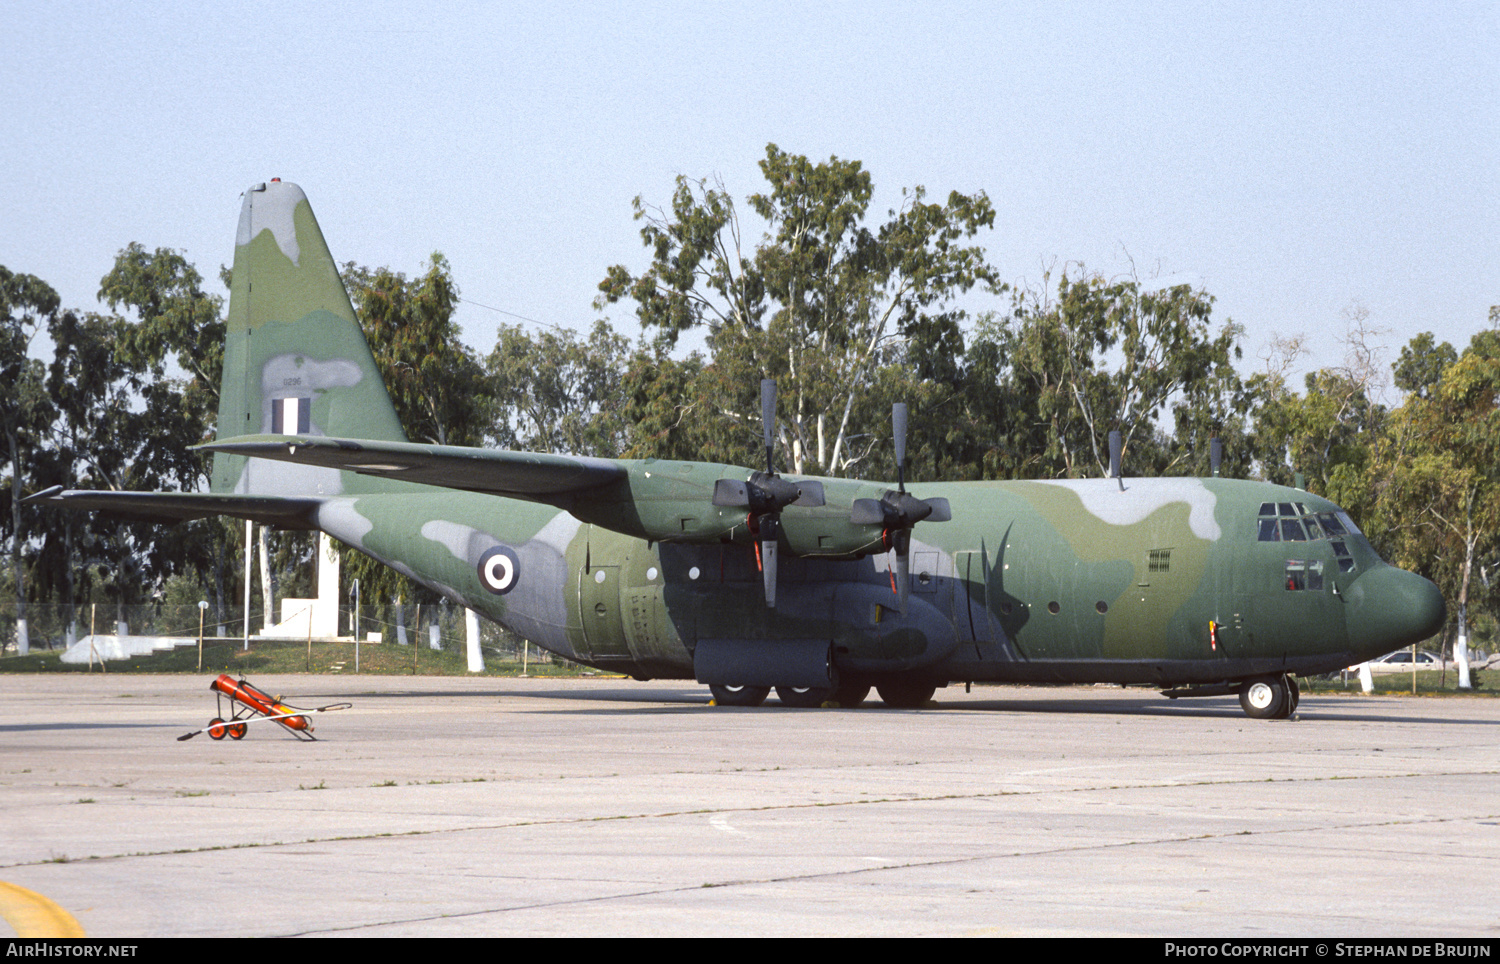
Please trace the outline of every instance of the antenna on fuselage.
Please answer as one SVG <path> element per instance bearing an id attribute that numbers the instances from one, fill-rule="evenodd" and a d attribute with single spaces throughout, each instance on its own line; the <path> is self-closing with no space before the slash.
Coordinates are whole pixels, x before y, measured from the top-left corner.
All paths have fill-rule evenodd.
<path id="1" fill-rule="evenodd" d="M 1117 429 L 1109 433 L 1110 465 L 1109 473 L 1111 478 L 1115 478 L 1119 485 L 1120 491 L 1124 491 L 1122 472 L 1122 439 L 1121 434 Z"/>

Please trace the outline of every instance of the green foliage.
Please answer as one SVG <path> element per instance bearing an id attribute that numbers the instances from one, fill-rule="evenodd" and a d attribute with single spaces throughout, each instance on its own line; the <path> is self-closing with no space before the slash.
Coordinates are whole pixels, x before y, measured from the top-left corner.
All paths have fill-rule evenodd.
<path id="1" fill-rule="evenodd" d="M 423 276 L 411 280 L 387 268 L 368 269 L 349 262 L 343 267 L 343 279 L 401 421 L 411 440 L 450 445 L 476 445 L 482 440 L 486 402 L 484 373 L 472 352 L 458 341 L 458 329 L 452 319 L 460 295 L 443 254 L 434 253 Z"/>
<path id="2" fill-rule="evenodd" d="M 121 327 L 117 349 L 121 363 L 142 370 L 149 370 L 160 380 L 163 360 L 170 355 L 189 378 L 181 387 L 184 409 L 206 429 L 211 428 L 217 415 L 225 336 L 222 298 L 203 292 L 201 274 L 177 252 L 163 247 L 150 254 L 136 242 L 119 252 L 113 269 L 101 279 L 99 297 L 114 311 L 125 305 L 139 317 L 136 324 Z"/>
<path id="3" fill-rule="evenodd" d="M 628 342 L 601 319 L 586 340 L 569 331 L 541 332 L 531 337 L 520 326 L 502 326 L 488 361 L 486 394 L 491 402 L 486 439 L 501 449 L 616 457 L 626 448 L 630 427 L 623 416 L 623 378 L 631 357 Z"/>
<path id="4" fill-rule="evenodd" d="M 1240 430 L 1252 399 L 1234 368 L 1239 328 L 1227 322 L 1215 332 L 1210 322 L 1213 297 L 1185 286 L 1146 291 L 1136 280 L 1112 281 L 1085 273 L 1075 280 L 1063 274 L 1053 301 L 1044 290 L 1017 293 L 1009 317 L 987 316 L 977 330 L 970 352 L 970 370 L 977 387 L 994 388 L 987 419 L 995 428 L 998 444 L 987 465 L 999 476 L 1029 478 L 1099 476 L 1109 469 L 1108 433 L 1121 431 L 1125 464 L 1131 473 L 1162 474 L 1195 469 L 1206 474 L 1209 437 Z M 1157 433 L 1158 417 L 1170 409 L 1179 431 L 1175 440 Z"/>
<path id="5" fill-rule="evenodd" d="M 1494 598 L 1487 590 L 1476 595 L 1478 566 L 1493 566 L 1500 549 L 1500 338 L 1492 330 L 1477 334 L 1461 357 L 1443 364 L 1453 352 L 1433 347 L 1431 335 L 1419 335 L 1403 353 L 1395 369 L 1412 393 L 1393 415 L 1370 474 L 1377 497 L 1372 535 L 1396 564 L 1431 577 L 1454 603 L 1459 626 L 1464 628 L 1469 604 L 1474 597 Z"/>
<path id="6" fill-rule="evenodd" d="M 631 299 L 643 329 L 657 332 L 657 357 L 643 360 L 645 367 L 661 369 L 666 351 L 684 330 L 706 327 L 712 363 L 699 366 L 691 394 L 679 396 L 675 417 L 656 416 L 654 424 L 683 426 L 690 435 L 731 436 L 746 444 L 760 435 L 758 381 L 769 376 L 779 382 L 779 423 L 785 456 L 795 473 L 862 474 L 870 447 L 854 439 L 881 437 L 889 401 L 873 397 L 889 365 L 915 366 L 915 377 L 956 373 L 941 366 L 942 349 L 961 353 L 963 310 L 954 306 L 957 297 L 977 285 L 1000 288 L 982 248 L 962 243 L 993 224 L 994 211 L 986 195 L 951 194 L 946 204 L 928 203 L 922 187 L 903 192 L 903 203 L 874 231 L 863 225 L 873 192 L 871 178 L 858 161 L 813 162 L 770 145 L 759 166 L 770 188 L 747 201 L 766 226 L 758 245 L 747 251 L 738 212 L 724 187 L 679 177 L 669 212 L 634 201 L 642 238 L 653 259 L 640 276 L 619 265 L 608 269 L 597 307 Z M 687 371 L 668 364 L 675 379 Z"/>

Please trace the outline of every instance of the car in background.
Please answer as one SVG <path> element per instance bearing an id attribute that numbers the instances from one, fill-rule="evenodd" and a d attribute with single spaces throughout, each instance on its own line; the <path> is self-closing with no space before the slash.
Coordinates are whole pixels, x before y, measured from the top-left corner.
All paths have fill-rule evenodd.
<path id="1" fill-rule="evenodd" d="M 1444 661 L 1437 655 L 1424 651 L 1417 651 L 1415 655 L 1415 667 L 1413 667 L 1413 652 L 1408 648 L 1390 653 L 1370 662 L 1372 672 L 1386 672 L 1404 670 L 1409 672 L 1414 668 L 1418 670 L 1434 670 L 1441 671 L 1444 667 Z"/>

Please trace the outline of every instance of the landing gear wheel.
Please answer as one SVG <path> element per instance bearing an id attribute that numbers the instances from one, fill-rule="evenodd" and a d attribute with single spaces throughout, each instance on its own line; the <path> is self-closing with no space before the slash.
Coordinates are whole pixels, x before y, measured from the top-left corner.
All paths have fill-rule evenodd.
<path id="1" fill-rule="evenodd" d="M 1240 702 L 1245 713 L 1253 719 L 1270 719 L 1285 718 L 1288 699 L 1287 677 L 1259 677 L 1245 681 L 1240 690 Z"/>
<path id="2" fill-rule="evenodd" d="M 722 706 L 751 707 L 760 706 L 769 695 L 770 687 L 755 686 L 711 684 L 710 690 L 717 705 Z"/>
<path id="3" fill-rule="evenodd" d="M 850 709 L 860 707 L 868 696 L 871 688 L 869 684 L 849 684 L 841 683 L 831 694 L 832 701 L 838 703 L 840 707 Z"/>
<path id="4" fill-rule="evenodd" d="M 888 707 L 907 709 L 920 708 L 930 701 L 936 689 L 935 684 L 902 679 L 876 684 L 876 689 L 882 700 Z"/>
<path id="5" fill-rule="evenodd" d="M 246 735 L 248 727 L 246 723 L 233 723 L 226 726 L 229 737 L 235 740 L 240 740 Z"/>
<path id="6" fill-rule="evenodd" d="M 1296 713 L 1300 700 L 1300 687 L 1295 677 L 1289 674 L 1285 678 L 1288 698 L 1287 705 L 1283 718 L 1289 718 Z"/>
<path id="7" fill-rule="evenodd" d="M 797 687 L 777 686 L 776 690 L 777 696 L 784 705 L 796 708 L 818 708 L 831 697 L 832 691 L 829 687 Z"/>
<path id="8" fill-rule="evenodd" d="M 224 739 L 227 733 L 227 729 L 222 718 L 216 717 L 210 721 L 207 731 L 212 740 L 220 740 Z"/>

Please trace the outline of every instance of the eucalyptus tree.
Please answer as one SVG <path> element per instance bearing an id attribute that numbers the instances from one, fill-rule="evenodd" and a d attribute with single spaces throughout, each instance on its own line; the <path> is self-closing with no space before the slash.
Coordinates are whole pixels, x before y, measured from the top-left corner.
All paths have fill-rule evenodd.
<path id="1" fill-rule="evenodd" d="M 1228 321 L 1216 326 L 1212 319 L 1213 297 L 1188 285 L 1151 290 L 1135 279 L 1111 280 L 1077 269 L 1077 275 L 1063 274 L 1054 294 L 1045 288 L 1016 293 L 1009 316 L 988 316 L 970 341 L 968 356 L 973 376 L 993 387 L 1001 408 L 990 416 L 1002 445 L 996 468 L 1013 477 L 1076 477 L 1105 474 L 1109 465 L 1108 433 L 1119 430 L 1127 463 L 1147 464 L 1152 472 L 1199 471 L 1208 437 L 1239 426 L 1250 406 L 1250 395 L 1237 373 L 1239 327 Z M 1180 437 L 1167 436 L 1160 420 L 1170 412 Z"/>
<path id="2" fill-rule="evenodd" d="M 869 446 L 855 443 L 854 436 L 882 433 L 886 417 L 869 401 L 881 368 L 954 345 L 967 314 L 958 298 L 976 286 L 1001 287 L 981 247 L 967 242 L 994 222 L 994 210 L 986 194 L 951 193 L 944 204 L 930 202 L 921 186 L 902 192 L 902 202 L 874 229 L 865 224 L 874 184 L 860 162 L 834 158 L 816 163 L 770 144 L 759 165 L 768 189 L 748 197 L 748 205 L 764 226 L 758 240 L 751 242 L 731 195 L 721 183 L 679 177 L 668 210 L 649 206 L 638 196 L 633 204 L 652 263 L 638 275 L 620 264 L 608 269 L 596 307 L 631 300 L 640 324 L 667 349 L 689 330 L 705 329 L 711 357 L 699 370 L 698 389 L 679 404 L 695 408 L 691 415 L 736 431 L 748 455 L 760 433 L 758 382 L 765 376 L 780 384 L 779 429 L 793 472 L 829 475 L 858 473 Z"/>
<path id="3" fill-rule="evenodd" d="M 23 551 L 27 538 L 23 505 L 25 471 L 56 411 L 45 390 L 43 364 L 31 355 L 34 341 L 58 312 L 60 300 L 55 291 L 41 279 L 0 266 L 0 381 L 0 431 L 4 432 L 9 481 L 3 496 L 9 504 L 6 529 L 16 606 L 16 640 L 19 653 L 27 652 L 29 643 Z"/>

